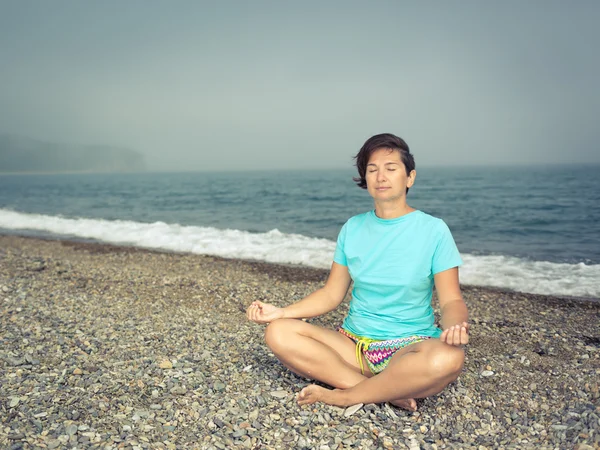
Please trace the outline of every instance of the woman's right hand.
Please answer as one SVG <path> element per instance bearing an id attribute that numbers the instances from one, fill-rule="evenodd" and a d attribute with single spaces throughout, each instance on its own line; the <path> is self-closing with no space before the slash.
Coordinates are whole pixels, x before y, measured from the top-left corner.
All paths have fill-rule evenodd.
<path id="1" fill-rule="evenodd" d="M 247 308 L 247 318 L 252 321 L 261 324 L 268 323 L 273 321 L 284 317 L 284 313 L 283 309 L 270 304 L 259 301 L 255 301 Z"/>

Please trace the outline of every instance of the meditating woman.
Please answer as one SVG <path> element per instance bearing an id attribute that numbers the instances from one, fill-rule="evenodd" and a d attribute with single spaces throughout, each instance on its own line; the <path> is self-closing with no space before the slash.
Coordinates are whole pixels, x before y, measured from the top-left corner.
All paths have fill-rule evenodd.
<path id="1" fill-rule="evenodd" d="M 374 210 L 350 218 L 340 231 L 330 273 L 325 285 L 300 301 L 283 308 L 258 301 L 252 302 L 247 311 L 248 319 L 257 323 L 268 323 L 265 334 L 266 344 L 284 365 L 299 375 L 320 381 L 337 389 L 332 390 L 309 384 L 297 396 L 299 405 L 320 402 L 340 406 L 387 401 L 409 410 L 416 410 L 416 399 L 437 394 L 458 377 L 464 365 L 464 346 L 469 340 L 468 312 L 459 288 L 458 267 L 462 262 L 453 238 L 446 224 L 441 220 L 409 206 L 405 198 L 416 177 L 414 159 L 405 141 L 391 134 L 379 134 L 368 139 L 355 158 L 359 176 L 355 180 L 359 187 L 366 189 L 374 200 Z M 315 317 L 334 310 L 344 299 L 352 280 L 354 284 L 348 315 L 338 330 L 325 329 L 299 319 Z M 440 328 L 435 326 L 431 301 L 434 284 L 436 289 L 441 313 Z"/>

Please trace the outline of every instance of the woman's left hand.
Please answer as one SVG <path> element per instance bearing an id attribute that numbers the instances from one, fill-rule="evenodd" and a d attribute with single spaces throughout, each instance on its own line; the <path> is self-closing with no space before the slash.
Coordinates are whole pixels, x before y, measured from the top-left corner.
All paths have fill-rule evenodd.
<path id="1" fill-rule="evenodd" d="M 450 345 L 459 346 L 468 344 L 469 340 L 469 324 L 465 322 L 461 324 L 455 325 L 443 331 L 440 337 L 440 340 Z"/>

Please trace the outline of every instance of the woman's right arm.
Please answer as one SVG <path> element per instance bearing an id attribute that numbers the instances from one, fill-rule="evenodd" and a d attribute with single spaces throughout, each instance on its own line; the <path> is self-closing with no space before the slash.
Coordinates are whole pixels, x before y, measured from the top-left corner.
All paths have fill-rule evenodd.
<path id="1" fill-rule="evenodd" d="M 257 301 L 253 302 L 247 310 L 247 316 L 249 320 L 259 323 L 265 323 L 282 318 L 309 318 L 318 316 L 334 310 L 343 300 L 348 290 L 351 280 L 347 267 L 333 262 L 331 270 L 328 279 L 324 287 L 317 290 L 308 296 L 298 302 L 283 308 L 278 308 L 273 305 Z"/>

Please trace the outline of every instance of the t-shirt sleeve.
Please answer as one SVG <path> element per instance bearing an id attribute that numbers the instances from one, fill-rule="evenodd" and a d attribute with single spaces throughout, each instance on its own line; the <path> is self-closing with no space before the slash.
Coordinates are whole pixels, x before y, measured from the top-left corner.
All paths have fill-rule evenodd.
<path id="1" fill-rule="evenodd" d="M 347 224 L 344 224 L 338 236 L 337 243 L 335 251 L 333 260 L 338 264 L 345 266 L 347 266 L 347 261 L 344 249 L 345 240 L 346 232 L 346 228 Z"/>
<path id="2" fill-rule="evenodd" d="M 438 238 L 432 261 L 432 273 L 435 274 L 462 265 L 462 260 L 452 235 L 446 223 L 440 220 L 440 224 L 438 232 Z"/>

